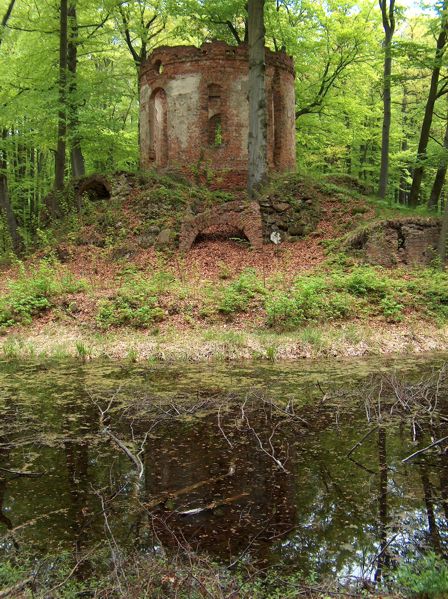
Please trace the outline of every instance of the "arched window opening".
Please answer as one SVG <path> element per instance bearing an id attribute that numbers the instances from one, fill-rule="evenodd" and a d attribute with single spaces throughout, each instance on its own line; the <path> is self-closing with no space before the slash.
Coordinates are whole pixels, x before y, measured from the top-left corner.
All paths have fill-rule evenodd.
<path id="1" fill-rule="evenodd" d="M 168 134 L 167 121 L 168 117 L 167 112 L 167 99 L 165 91 L 160 87 L 151 94 L 149 115 L 150 119 L 150 145 L 154 162 L 159 167 L 163 167 L 167 165 L 168 159 Z"/>
<path id="2" fill-rule="evenodd" d="M 157 60 L 154 64 L 154 70 L 155 70 L 157 74 L 162 74 L 164 69 L 162 62 L 159 60 Z"/>
<path id="3" fill-rule="evenodd" d="M 273 81 L 272 100 L 272 123 L 273 133 L 272 137 L 273 149 L 273 162 L 275 168 L 279 168 L 281 161 L 281 151 L 284 134 L 283 133 L 283 115 L 284 109 L 282 99 L 280 92 L 280 76 L 278 70 L 276 70 Z"/>
<path id="4" fill-rule="evenodd" d="M 208 142 L 210 146 L 215 147 L 219 147 L 223 145 L 223 137 L 222 120 L 220 114 L 217 114 L 209 119 L 208 136 Z"/>

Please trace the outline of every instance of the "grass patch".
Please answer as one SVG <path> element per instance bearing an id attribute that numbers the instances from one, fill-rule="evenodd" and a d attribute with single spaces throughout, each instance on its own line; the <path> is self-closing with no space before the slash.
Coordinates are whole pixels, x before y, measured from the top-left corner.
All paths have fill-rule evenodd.
<path id="1" fill-rule="evenodd" d="M 134 274 L 126 275 L 123 283 L 113 297 L 100 302 L 96 319 L 97 325 L 104 330 L 117 326 L 128 326 L 136 328 L 145 328 L 163 319 L 166 314 L 160 303 L 162 296 L 172 290 L 175 280 L 170 273 L 160 272 L 148 278 L 141 274 Z"/>
<path id="2" fill-rule="evenodd" d="M 267 293 L 262 282 L 255 271 L 252 269 L 246 269 L 240 276 L 222 289 L 218 301 L 217 309 L 220 313 L 228 315 L 240 312 L 246 312 L 255 298 L 264 296 Z"/>
<path id="3" fill-rule="evenodd" d="M 0 299 L 0 330 L 19 324 L 30 324 L 35 316 L 53 307 L 56 299 L 62 296 L 86 290 L 87 286 L 86 282 L 77 279 L 71 274 L 61 269 L 58 263 L 43 261 L 37 266 L 28 270 L 20 264 L 19 276 L 14 280 L 8 283 L 6 292 Z"/>

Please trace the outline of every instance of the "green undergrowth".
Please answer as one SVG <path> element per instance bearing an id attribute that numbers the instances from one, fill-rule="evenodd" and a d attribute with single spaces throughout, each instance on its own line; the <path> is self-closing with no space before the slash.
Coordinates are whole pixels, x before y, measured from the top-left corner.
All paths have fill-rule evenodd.
<path id="1" fill-rule="evenodd" d="M 7 284 L 6 289 L 0 296 L 0 331 L 17 324 L 30 324 L 35 316 L 53 307 L 57 298 L 65 295 L 87 290 L 87 285 L 84 281 L 76 279 L 73 275 L 56 263 L 42 261 L 37 266 L 27 269 L 23 264 L 19 264 L 19 273 L 16 279 L 11 281 Z"/>
<path id="2" fill-rule="evenodd" d="M 145 328 L 164 318 L 165 313 L 161 306 L 161 297 L 170 290 L 174 291 L 175 279 L 170 273 L 160 272 L 146 278 L 140 274 L 131 274 L 126 276 L 124 281 L 114 296 L 100 302 L 96 319 L 99 327 L 105 329 L 115 326 L 129 326 L 137 328 Z"/>
<path id="3" fill-rule="evenodd" d="M 215 281 L 205 280 L 198 281 L 184 273 L 180 278 L 168 270 L 146 272 L 129 267 L 116 278 L 114 291 L 105 298 L 97 299 L 93 314 L 88 316 L 101 331 L 121 327 L 156 330 L 160 323 L 175 321 L 189 324 L 216 325 L 242 318 L 250 329 L 255 319 L 259 328 L 276 331 L 298 331 L 327 322 L 368 322 L 372 318 L 392 323 L 419 318 L 442 324 L 448 321 L 448 274 L 436 268 L 408 270 L 383 268 L 359 264 L 343 254 L 338 254 L 315 270 L 293 276 L 281 272 L 266 278 L 253 268 L 244 269 L 239 275 Z M 41 313 L 57 306 L 56 318 L 70 318 L 70 301 L 62 301 L 66 295 L 87 291 L 86 282 L 77 279 L 63 266 L 54 261 L 44 261 L 28 270 L 21 264 L 18 276 L 8 283 L 0 298 L 0 329 L 6 329 L 17 324 L 28 325 Z"/>
<path id="4" fill-rule="evenodd" d="M 353 580 L 344 586 L 330 578 L 322 579 L 315 573 L 305 576 L 300 572 L 275 568 L 259 570 L 248 562 L 231 569 L 214 562 L 207 557 L 190 552 L 171 556 L 152 554 L 136 554 L 128 555 L 116 548 L 111 557 L 106 547 L 75 558 L 68 552 L 62 552 L 58 555 L 38 558 L 16 556 L 0 563 L 0 589 L 9 596 L 40 599 L 51 597 L 66 599 L 85 596 L 98 598 L 119 597 L 133 597 L 159 599 L 200 599 L 204 597 L 251 599 L 295 599 L 304 596 L 316 599 L 328 599 L 333 596 L 414 598 L 419 599 L 441 599 L 448 594 L 448 566 L 442 558 L 432 552 L 415 558 L 411 557 L 397 567 L 385 571 L 383 579 L 376 587 L 373 583 L 365 584 L 362 578 Z"/>
<path id="5" fill-rule="evenodd" d="M 183 281 L 164 271 L 149 275 L 143 273 L 131 274 L 122 280 L 113 296 L 100 302 L 96 319 L 98 325 L 105 330 L 115 326 L 129 326 L 137 328 L 147 328 L 178 314 L 188 323 L 203 322 L 218 323 L 223 320 L 231 321 L 236 317 L 254 314 L 262 318 L 265 329 L 292 330 L 329 321 L 367 321 L 373 317 L 392 323 L 397 323 L 412 315 L 442 323 L 448 320 L 448 274 L 436 269 L 424 269 L 408 271 L 355 264 L 342 254 L 317 269 L 291 278 L 281 273 L 264 280 L 255 269 L 246 269 L 233 279 L 217 282 L 203 281 L 199 285 L 187 280 Z"/>

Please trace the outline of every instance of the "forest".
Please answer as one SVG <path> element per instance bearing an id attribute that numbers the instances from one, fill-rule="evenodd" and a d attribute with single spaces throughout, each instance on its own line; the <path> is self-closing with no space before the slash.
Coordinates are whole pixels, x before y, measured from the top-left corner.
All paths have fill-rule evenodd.
<path id="1" fill-rule="evenodd" d="M 448 597 L 448 119 L 448 0 L 0 0 L 0 599 L 138 599 L 333 599 L 443 599 Z"/>
<path id="2" fill-rule="evenodd" d="M 138 69 L 149 53 L 158 45 L 198 44 L 215 38 L 237 45 L 247 40 L 247 16 L 244 1 L 171 1 L 38 2 L 12 1 L 1 3 L 0 71 L 1 165 L 2 248 L 4 253 L 11 245 L 28 247 L 46 230 L 41 218 L 42 201 L 51 189 L 61 190 L 68 179 L 91 173 L 138 169 Z M 439 211 L 443 210 L 443 184 L 445 176 L 447 139 L 446 5 L 441 1 L 421 6 L 365 1 L 281 1 L 265 3 L 266 45 L 274 50 L 283 48 L 294 57 L 296 73 L 296 112 L 297 162 L 300 170 L 311 174 L 340 173 L 359 178 L 387 202 Z"/>

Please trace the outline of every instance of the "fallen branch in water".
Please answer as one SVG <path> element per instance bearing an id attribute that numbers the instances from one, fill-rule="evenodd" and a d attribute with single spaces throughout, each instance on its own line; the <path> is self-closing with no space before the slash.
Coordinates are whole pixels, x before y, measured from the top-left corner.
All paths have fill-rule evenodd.
<path id="1" fill-rule="evenodd" d="M 350 450 L 345 457 L 349 458 L 356 449 L 361 446 L 364 441 L 374 432 L 380 427 L 377 425 L 372 429 L 367 432 Z"/>
<path id="2" fill-rule="evenodd" d="M 274 426 L 271 434 L 268 440 L 270 447 L 271 451 L 267 450 L 264 446 L 262 441 L 260 437 L 250 423 L 248 418 L 244 411 L 244 403 L 241 409 L 243 417 L 246 423 L 247 428 L 251 431 L 258 443 L 260 450 L 273 460 L 275 463 L 284 473 L 289 474 L 289 471 L 285 467 L 281 460 L 276 457 L 272 441 L 276 431 L 280 424 L 279 422 Z"/>
<path id="3" fill-rule="evenodd" d="M 197 482 L 182 488 L 175 491 L 169 491 L 164 493 L 152 501 L 141 504 L 147 509 L 151 509 L 169 500 L 189 493 L 208 484 L 214 483 L 234 475 L 235 471 L 235 466 L 231 462 L 228 472 L 225 474 L 214 477 Z"/>
<path id="4" fill-rule="evenodd" d="M 140 458 L 134 455 L 125 444 L 112 433 L 109 428 L 104 428 L 102 432 L 110 437 L 116 444 L 129 458 L 133 462 L 136 467 L 139 479 L 141 479 L 143 475 L 144 471 L 144 467 L 143 463 Z"/>
<path id="5" fill-rule="evenodd" d="M 45 472 L 34 472 L 20 471 L 12 470 L 1 467 L 0 468 L 0 472 L 4 472 L 11 475 L 19 477 L 38 477 L 42 476 L 47 473 Z"/>
<path id="6" fill-rule="evenodd" d="M 241 498 L 249 495 L 249 492 L 244 492 L 222 500 L 215 501 L 205 506 L 184 511 L 177 511 L 178 514 L 184 516 L 190 516 L 199 514 L 206 511 L 210 511 L 224 505 L 227 505 L 236 501 Z"/>
<path id="7" fill-rule="evenodd" d="M 415 452 L 409 456 L 402 460 L 402 463 L 405 463 L 432 448 L 438 445 L 447 440 L 448 440 L 448 436 L 446 436 L 432 443 L 426 447 Z"/>

